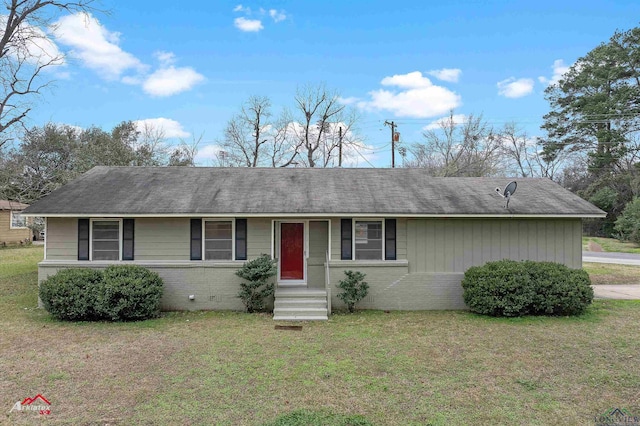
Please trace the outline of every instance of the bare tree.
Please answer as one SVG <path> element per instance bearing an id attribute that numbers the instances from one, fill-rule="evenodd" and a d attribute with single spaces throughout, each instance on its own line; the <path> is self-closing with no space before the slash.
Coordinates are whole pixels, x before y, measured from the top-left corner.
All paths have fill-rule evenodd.
<path id="1" fill-rule="evenodd" d="M 195 158 L 198 152 L 198 147 L 202 140 L 204 132 L 197 137 L 193 136 L 190 143 L 181 138 L 180 145 L 173 149 L 169 157 L 168 166 L 184 166 L 195 167 Z"/>
<path id="2" fill-rule="evenodd" d="M 225 127 L 223 140 L 218 143 L 221 149 L 214 163 L 225 166 L 260 167 L 258 166 L 285 167 L 296 165 L 308 167 L 328 167 L 337 165 L 341 144 L 348 154 L 352 154 L 363 145 L 362 140 L 355 131 L 355 124 L 358 118 L 354 111 L 347 109 L 340 102 L 337 93 L 327 90 L 324 85 L 314 86 L 309 85 L 298 89 L 294 99 L 295 103 L 293 113 L 286 109 L 275 119 L 272 118 L 271 103 L 268 97 L 251 96 L 242 106 L 240 112 L 231 118 Z"/>
<path id="3" fill-rule="evenodd" d="M 545 159 L 541 141 L 537 138 L 529 138 L 525 131 L 521 131 L 515 123 L 511 122 L 506 124 L 502 130 L 495 136 L 501 140 L 504 157 L 509 174 L 525 177 L 546 177 L 552 179 L 557 178 L 558 171 L 562 169 L 567 163 L 571 154 L 567 151 L 560 152 L 553 158 Z"/>
<path id="4" fill-rule="evenodd" d="M 230 119 L 224 131 L 224 138 L 221 144 L 226 156 L 225 160 L 229 165 L 251 167 L 257 167 L 266 161 L 266 157 L 263 153 L 263 147 L 269 140 L 268 134 L 271 127 L 270 121 L 271 113 L 271 102 L 269 98 L 261 96 L 251 96 L 242 106 L 240 112 Z"/>
<path id="5" fill-rule="evenodd" d="M 90 6 L 93 0 L 80 0 L 73 2 L 63 2 L 52 0 L 3 0 L 4 15 L 0 16 L 0 24 L 4 31 L 0 41 L 0 147 L 13 139 L 19 127 L 26 130 L 25 121 L 32 109 L 36 98 L 52 82 L 42 77 L 42 70 L 63 63 L 63 57 L 45 32 L 58 14 L 69 12 L 86 11 L 93 10 Z"/>
<path id="6" fill-rule="evenodd" d="M 303 140 L 296 137 L 294 130 L 295 125 L 288 110 L 284 110 L 278 119 L 272 125 L 268 133 L 268 141 L 267 150 L 271 167 L 287 167 L 298 164 L 296 160 L 299 155 Z"/>
<path id="7" fill-rule="evenodd" d="M 337 124 L 349 120 L 345 115 L 345 106 L 339 102 L 339 96 L 337 92 L 327 89 L 323 83 L 317 86 L 307 85 L 299 88 L 295 96 L 295 105 L 299 118 L 293 130 L 298 141 L 306 156 L 301 158 L 307 167 L 327 166 L 335 149 L 339 145 L 338 132 L 339 127 Z M 353 122 L 347 125 L 352 126 Z"/>
<path id="8" fill-rule="evenodd" d="M 425 167 L 431 175 L 448 177 L 453 176 L 491 176 L 502 172 L 501 155 L 502 147 L 500 138 L 496 137 L 493 128 L 483 121 L 482 116 L 469 115 L 463 123 L 456 123 L 452 110 L 448 117 L 440 122 L 439 129 L 427 129 L 423 134 L 426 142 L 414 144 L 409 150 L 413 158 L 406 163 L 408 167 Z"/>
<path id="9" fill-rule="evenodd" d="M 163 128 L 154 125 L 148 122 L 144 122 L 142 128 L 138 128 L 135 140 L 131 141 L 132 148 L 135 153 L 135 158 L 132 165 L 139 166 L 159 166 L 168 163 L 171 149 L 166 142 L 166 134 Z"/>

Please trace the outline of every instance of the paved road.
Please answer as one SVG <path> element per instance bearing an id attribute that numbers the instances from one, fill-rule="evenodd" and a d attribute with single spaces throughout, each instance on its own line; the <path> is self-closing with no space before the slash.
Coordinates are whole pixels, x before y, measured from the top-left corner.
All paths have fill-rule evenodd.
<path id="1" fill-rule="evenodd" d="M 583 251 L 583 262 L 608 263 L 632 265 L 640 266 L 640 254 L 609 252 L 595 252 Z"/>
<path id="2" fill-rule="evenodd" d="M 640 285 L 593 285 L 595 299 L 615 299 L 636 300 L 640 300 Z"/>
<path id="3" fill-rule="evenodd" d="M 595 298 L 602 299 L 613 299 L 640 300 L 640 285 L 593 285 Z M 640 254 L 609 252 L 595 252 L 583 251 L 583 262 L 608 263 L 640 266 Z"/>

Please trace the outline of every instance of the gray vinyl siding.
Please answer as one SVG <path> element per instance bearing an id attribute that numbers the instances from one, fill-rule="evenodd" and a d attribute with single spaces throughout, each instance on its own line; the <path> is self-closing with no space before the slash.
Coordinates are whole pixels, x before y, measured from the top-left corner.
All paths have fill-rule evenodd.
<path id="1" fill-rule="evenodd" d="M 186 260 L 190 260 L 190 220 L 187 218 L 136 218 L 135 223 L 134 248 L 134 259 L 142 261 L 165 261 Z"/>
<path id="2" fill-rule="evenodd" d="M 407 259 L 407 218 L 397 218 L 396 221 L 396 259 Z"/>
<path id="3" fill-rule="evenodd" d="M 77 255 L 78 245 L 77 241 L 78 237 L 78 218 L 47 218 L 47 228 L 45 237 L 46 241 L 46 256 L 47 260 L 77 260 Z"/>
<path id="4" fill-rule="evenodd" d="M 332 218 L 331 221 L 331 260 L 340 260 L 341 256 L 341 222 L 340 218 Z"/>
<path id="5" fill-rule="evenodd" d="M 190 218 L 135 218 L 134 260 L 143 261 L 175 261 L 190 260 Z M 78 218 L 47 218 L 47 260 L 77 260 L 77 232 Z M 271 219 L 251 218 L 248 222 L 247 248 L 249 260 L 263 253 L 271 254 Z"/>
<path id="6" fill-rule="evenodd" d="M 408 221 L 409 273 L 432 272 L 463 272 L 470 267 L 501 259 L 547 261 L 559 262 L 573 268 L 581 268 L 581 221 L 577 219 L 417 219 Z"/>
<path id="7" fill-rule="evenodd" d="M 167 260 L 190 260 L 190 218 L 140 218 L 136 221 L 135 248 L 135 259 L 144 261 Z M 247 251 L 248 259 L 253 259 L 264 253 L 271 255 L 271 220 L 262 218 L 249 218 L 247 222 Z"/>
<path id="8" fill-rule="evenodd" d="M 370 287 L 369 295 L 357 305 L 362 308 L 400 310 L 441 309 L 464 309 L 461 282 L 465 270 L 472 266 L 500 259 L 555 261 L 574 268 L 581 267 L 581 221 L 577 219 L 526 219 L 522 218 L 482 219 L 455 219 L 439 218 L 417 219 L 397 218 L 397 261 L 340 261 L 340 218 L 332 218 L 330 227 L 331 239 L 330 283 L 333 306 L 339 309 L 344 306 L 337 296 L 340 291 L 336 286 L 346 269 L 364 272 Z M 135 218 L 135 261 L 114 263 L 137 263 L 158 272 L 166 284 L 161 306 L 165 310 L 242 310 L 243 306 L 236 297 L 240 280 L 234 273 L 244 262 L 189 261 L 190 218 Z M 77 218 L 49 218 L 47 228 L 47 260 L 39 264 L 39 280 L 64 267 L 105 267 L 105 262 L 77 262 Z M 308 287 L 325 287 L 325 256 L 328 243 L 328 222 L 319 218 L 309 221 L 309 255 L 307 269 Z M 247 240 L 248 258 L 253 259 L 263 253 L 271 254 L 273 220 L 278 218 L 247 218 Z"/>
<path id="9" fill-rule="evenodd" d="M 271 255 L 272 250 L 271 246 L 272 236 L 272 232 L 271 228 L 272 224 L 272 220 L 267 218 L 249 218 L 247 221 L 247 254 L 249 260 L 256 258 L 262 254 L 266 254 Z"/>

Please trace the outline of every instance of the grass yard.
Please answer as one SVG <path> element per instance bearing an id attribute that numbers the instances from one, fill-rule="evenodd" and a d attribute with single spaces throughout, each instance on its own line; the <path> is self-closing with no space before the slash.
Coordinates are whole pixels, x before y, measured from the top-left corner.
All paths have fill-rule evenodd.
<path id="1" fill-rule="evenodd" d="M 634 243 L 626 242 L 620 242 L 619 240 L 612 238 L 590 237 L 582 237 L 583 251 L 599 251 L 594 249 L 600 248 L 602 252 L 619 252 L 640 254 L 640 247 Z"/>
<path id="2" fill-rule="evenodd" d="M 589 273 L 592 284 L 596 285 L 609 284 L 640 284 L 640 267 L 636 266 L 599 263 L 587 263 L 585 262 L 582 267 Z"/>
<path id="3" fill-rule="evenodd" d="M 169 313 L 160 319 L 137 323 L 62 323 L 51 320 L 46 312 L 35 309 L 37 285 L 36 263 L 42 256 L 42 247 L 0 250 L 0 424 L 32 424 L 36 419 L 55 424 L 194 424 L 305 424 L 276 422 L 279 417 L 314 419 L 323 424 L 349 424 L 402 425 L 593 424 L 594 417 L 618 406 L 640 416 L 640 301 L 597 301 L 587 314 L 577 318 L 492 319 L 463 312 L 366 312 L 333 315 L 328 322 L 304 323 L 302 330 L 275 330 L 272 316 L 217 312 Z M 41 420 L 36 413 L 8 412 L 15 402 L 40 393 L 51 402 L 51 415 Z"/>

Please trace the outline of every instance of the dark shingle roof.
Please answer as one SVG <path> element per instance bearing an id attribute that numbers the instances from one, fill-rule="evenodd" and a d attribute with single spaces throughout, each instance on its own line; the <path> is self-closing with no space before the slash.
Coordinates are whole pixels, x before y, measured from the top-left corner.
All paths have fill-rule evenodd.
<path id="1" fill-rule="evenodd" d="M 312 169 L 148 167 L 97 167 L 33 204 L 24 212 L 33 215 L 218 215 L 222 214 L 237 215 L 290 214 L 313 215 L 351 214 L 394 215 L 506 215 L 603 216 L 604 212 L 548 179 L 518 179 L 518 188 L 510 203 L 509 210 L 504 208 L 504 202 L 495 191 L 496 186 L 504 189 L 510 178 L 437 178 L 426 176 L 421 169 L 370 169 L 352 168 Z"/>

